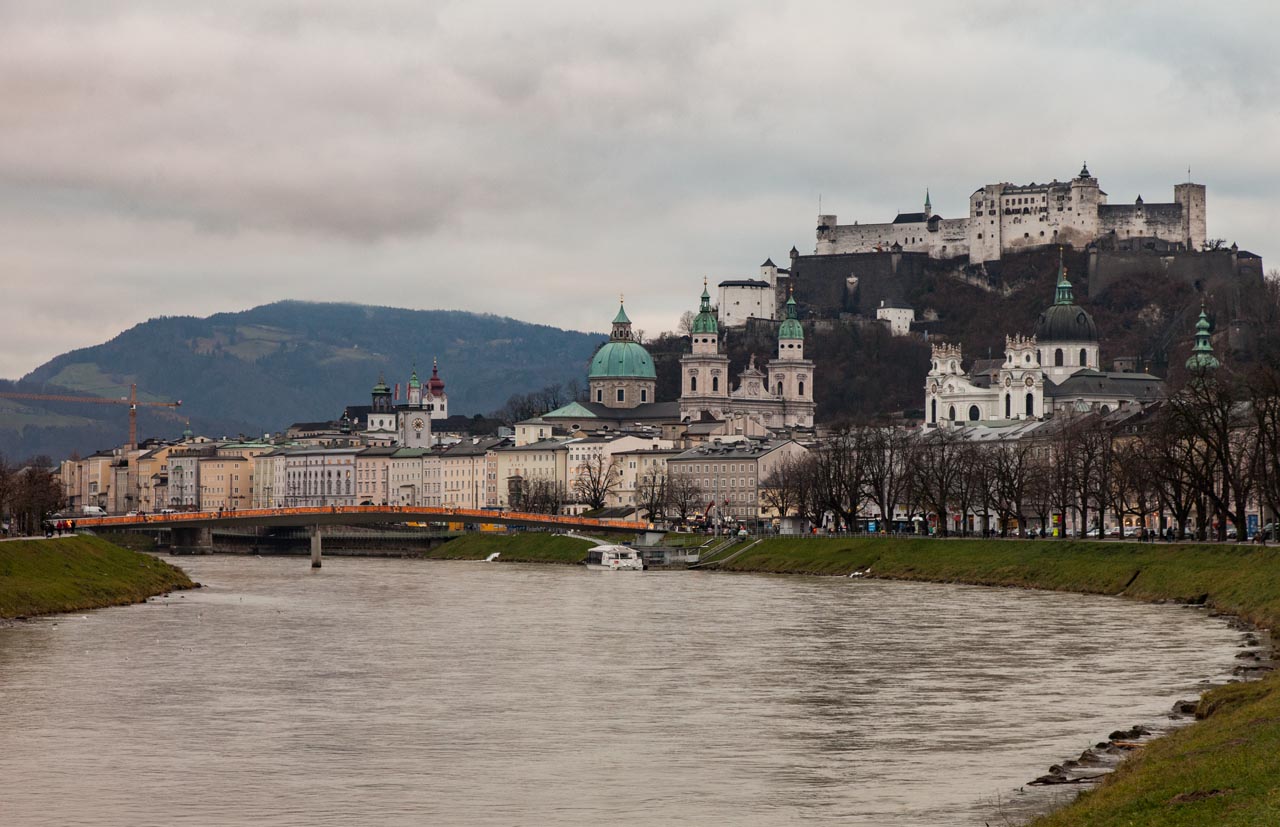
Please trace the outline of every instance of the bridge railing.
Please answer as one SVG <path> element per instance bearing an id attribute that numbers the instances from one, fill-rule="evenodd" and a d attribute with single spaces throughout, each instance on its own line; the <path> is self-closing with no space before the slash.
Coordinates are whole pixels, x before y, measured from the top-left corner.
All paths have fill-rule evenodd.
<path id="1" fill-rule="evenodd" d="M 232 520 L 250 522 L 255 520 L 294 516 L 304 517 L 348 514 L 353 515 L 402 515 L 407 519 L 418 515 L 445 521 L 479 523 L 526 523 L 572 527 L 587 527 L 628 531 L 645 531 L 652 528 L 652 524 L 642 521 L 581 517 L 524 512 L 417 506 L 347 506 L 331 505 L 258 509 L 182 512 L 129 516 L 116 516 L 76 519 L 77 527 L 94 528 L 153 526 L 164 527 L 211 520 Z"/>

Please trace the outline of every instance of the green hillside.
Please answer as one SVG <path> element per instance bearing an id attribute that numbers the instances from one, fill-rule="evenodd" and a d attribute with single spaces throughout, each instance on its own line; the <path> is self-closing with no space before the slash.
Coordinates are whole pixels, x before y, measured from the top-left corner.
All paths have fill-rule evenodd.
<path id="1" fill-rule="evenodd" d="M 513 394 L 584 378 L 587 361 L 603 337 L 488 315 L 454 311 L 421 311 L 347 304 L 283 302 L 207 317 L 161 317 L 137 325 L 105 343 L 60 355 L 24 377 L 13 390 L 119 397 L 136 381 L 142 400 L 182 400 L 181 410 L 143 409 L 139 410 L 139 436 L 178 436 L 189 416 L 194 431 L 213 436 L 279 431 L 293 422 L 338 418 L 344 406 L 369 404 L 369 390 L 382 372 L 390 384 L 405 383 L 415 363 L 421 378 L 429 377 L 433 357 L 439 360 L 452 414 L 488 414 Z M 57 457 L 109 447 L 125 441 L 128 417 L 124 407 L 0 400 L 0 453 L 19 458 L 41 453 Z"/>

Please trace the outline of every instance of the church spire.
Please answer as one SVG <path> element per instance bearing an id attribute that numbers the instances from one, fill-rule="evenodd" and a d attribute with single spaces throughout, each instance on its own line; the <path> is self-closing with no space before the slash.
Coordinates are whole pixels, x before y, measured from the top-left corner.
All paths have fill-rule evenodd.
<path id="1" fill-rule="evenodd" d="M 704 289 L 701 295 L 699 312 L 694 319 L 691 330 L 691 334 L 713 334 L 718 335 L 718 321 L 711 307 L 711 300 L 706 280 L 704 277 Z"/>
<path id="2" fill-rule="evenodd" d="M 1059 259 L 1058 278 L 1056 289 L 1055 304 L 1060 305 L 1069 305 L 1074 304 L 1074 300 L 1072 286 L 1067 277 L 1067 271 L 1064 263 L 1062 247 L 1059 247 Z"/>
<path id="3" fill-rule="evenodd" d="M 1211 326 L 1203 302 L 1196 326 L 1195 342 L 1192 353 L 1186 364 L 1187 369 L 1196 372 L 1211 370 L 1219 367 L 1220 363 L 1213 353 L 1210 330 Z"/>
<path id="4" fill-rule="evenodd" d="M 929 190 L 930 189 L 926 188 L 926 196 L 924 204 L 924 215 L 926 219 L 932 216 L 932 208 Z"/>

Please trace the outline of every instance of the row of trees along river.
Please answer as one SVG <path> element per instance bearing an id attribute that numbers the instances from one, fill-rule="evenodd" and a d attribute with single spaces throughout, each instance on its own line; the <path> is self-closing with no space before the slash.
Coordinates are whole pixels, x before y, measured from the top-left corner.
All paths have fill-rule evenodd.
<path id="1" fill-rule="evenodd" d="M 1221 368 L 1196 374 L 1167 399 L 1140 411 L 1064 413 L 1020 438 L 1001 441 L 974 438 L 984 429 L 957 427 L 923 431 L 872 424 L 844 424 L 809 455 L 784 463 L 763 483 L 762 504 L 777 513 L 804 517 L 818 525 L 829 512 L 848 527 L 873 514 L 893 514 L 900 508 L 916 513 L 976 515 L 971 527 L 968 519 L 961 520 L 961 532 L 1026 533 L 1033 525 L 1048 526 L 1053 515 L 1072 515 L 1077 526 L 1107 525 L 1107 519 L 1158 517 L 1184 539 L 1193 525 L 1198 539 L 1227 539 L 1229 526 L 1240 539 L 1247 535 L 1246 514 L 1259 508 L 1273 516 L 1280 510 L 1280 370 L 1267 366 L 1246 376 Z M 940 519 L 939 531 L 947 535 L 949 519 Z"/>

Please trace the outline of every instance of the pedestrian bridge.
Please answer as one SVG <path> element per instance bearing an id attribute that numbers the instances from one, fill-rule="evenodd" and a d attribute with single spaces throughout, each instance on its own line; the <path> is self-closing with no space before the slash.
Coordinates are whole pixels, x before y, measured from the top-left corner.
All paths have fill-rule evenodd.
<path id="1" fill-rule="evenodd" d="M 320 567 L 323 525 L 358 525 L 413 522 L 440 523 L 498 524 L 571 530 L 631 532 L 644 532 L 652 529 L 648 522 L 495 510 L 413 506 L 324 506 L 185 512 L 76 519 L 76 527 L 87 529 L 171 529 L 174 549 L 210 548 L 212 529 L 216 527 L 310 527 L 311 533 L 312 566 Z"/>

